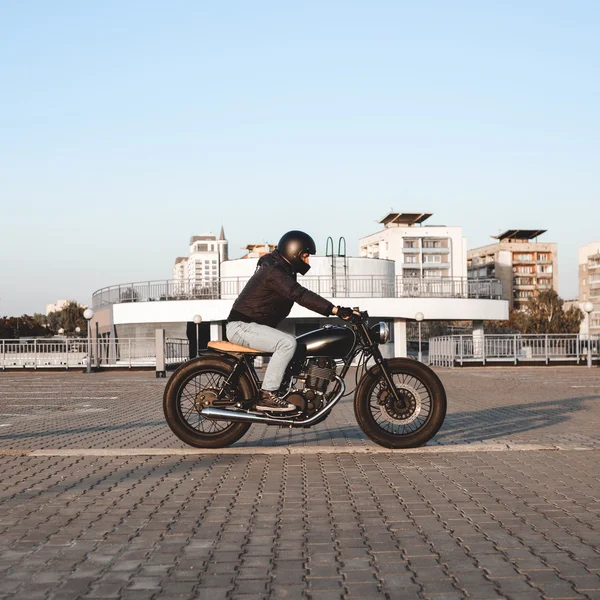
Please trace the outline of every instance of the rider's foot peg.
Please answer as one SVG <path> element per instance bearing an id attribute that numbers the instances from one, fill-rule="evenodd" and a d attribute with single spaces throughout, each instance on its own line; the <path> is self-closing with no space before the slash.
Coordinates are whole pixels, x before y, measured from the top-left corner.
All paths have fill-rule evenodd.
<path id="1" fill-rule="evenodd" d="M 295 405 L 289 403 L 285 400 L 278 397 L 274 392 L 261 389 L 259 399 L 255 408 L 260 411 L 281 412 L 287 412 L 295 410 Z"/>

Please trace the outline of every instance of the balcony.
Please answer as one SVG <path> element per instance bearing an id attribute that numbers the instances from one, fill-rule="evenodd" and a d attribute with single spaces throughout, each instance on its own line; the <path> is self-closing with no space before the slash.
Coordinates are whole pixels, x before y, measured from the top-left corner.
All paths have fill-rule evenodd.
<path id="1" fill-rule="evenodd" d="M 432 248 L 434 247 L 424 247 L 423 246 L 422 251 L 425 255 L 426 253 L 431 254 L 449 254 L 450 250 L 446 247 Z"/>
<path id="2" fill-rule="evenodd" d="M 311 278 L 301 278 L 300 283 L 305 287 L 328 298 L 342 297 L 349 298 L 403 298 L 416 297 L 429 298 L 434 297 L 502 299 L 502 285 L 497 279 L 481 280 L 471 280 L 455 277 L 423 278 L 368 276 L 354 276 L 333 278 L 324 276 Z M 247 283 L 249 277 L 218 278 L 202 286 L 191 280 L 171 280 L 140 282 L 116 285 L 97 290 L 92 297 L 92 304 L 94 309 L 117 304 L 136 302 L 151 302 L 189 300 L 231 300 L 236 298 Z"/>
<path id="3" fill-rule="evenodd" d="M 537 286 L 533 283 L 521 284 L 514 283 L 514 288 L 520 290 L 532 290 L 536 289 Z"/>

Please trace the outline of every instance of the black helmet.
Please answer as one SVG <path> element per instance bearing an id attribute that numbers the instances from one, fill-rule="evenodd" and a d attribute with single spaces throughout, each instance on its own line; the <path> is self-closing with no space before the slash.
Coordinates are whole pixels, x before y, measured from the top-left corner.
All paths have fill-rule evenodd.
<path id="1" fill-rule="evenodd" d="M 277 249 L 283 258 L 292 266 L 294 270 L 302 275 L 306 274 L 311 267 L 301 259 L 301 255 L 305 253 L 312 255 L 316 254 L 316 246 L 313 238 L 309 235 L 301 231 L 294 230 L 288 232 L 281 237 L 277 246 Z"/>

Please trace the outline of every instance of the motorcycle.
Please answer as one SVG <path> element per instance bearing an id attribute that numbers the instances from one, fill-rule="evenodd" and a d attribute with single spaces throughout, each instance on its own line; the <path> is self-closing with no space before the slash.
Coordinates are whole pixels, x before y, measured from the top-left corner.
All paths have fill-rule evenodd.
<path id="1" fill-rule="evenodd" d="M 200 448 L 219 448 L 229 446 L 242 438 L 252 424 L 297 428 L 312 427 L 327 418 L 342 398 L 354 392 L 354 411 L 358 425 L 371 440 L 389 449 L 419 447 L 433 438 L 443 424 L 446 412 L 446 394 L 440 379 L 428 366 L 411 359 L 400 358 L 384 359 L 378 346 L 388 341 L 390 334 L 389 325 L 383 321 L 370 326 L 367 312 L 356 310 L 345 326 L 328 325 L 297 337 L 297 351 L 287 368 L 280 390 L 283 398 L 295 406 L 295 410 L 284 414 L 255 411 L 253 407 L 258 400 L 261 383 L 254 365 L 254 358 L 270 354 L 224 341 L 210 342 L 198 357 L 182 365 L 175 370 L 164 391 L 163 406 L 166 421 L 175 435 L 188 445 Z M 356 358 L 355 389 L 346 393 L 345 378 Z"/>

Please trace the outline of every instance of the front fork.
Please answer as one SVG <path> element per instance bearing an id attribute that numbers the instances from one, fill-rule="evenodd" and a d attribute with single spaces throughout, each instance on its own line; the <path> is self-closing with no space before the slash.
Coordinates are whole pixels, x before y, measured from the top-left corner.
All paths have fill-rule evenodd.
<path id="1" fill-rule="evenodd" d="M 372 356 L 383 374 L 387 387 L 394 399 L 398 404 L 399 408 L 403 409 L 407 408 L 406 398 L 401 394 L 399 394 L 397 389 L 393 382 L 392 377 L 387 368 L 385 360 L 382 356 L 378 346 L 375 345 Z M 380 400 L 378 404 L 383 404 Z"/>

